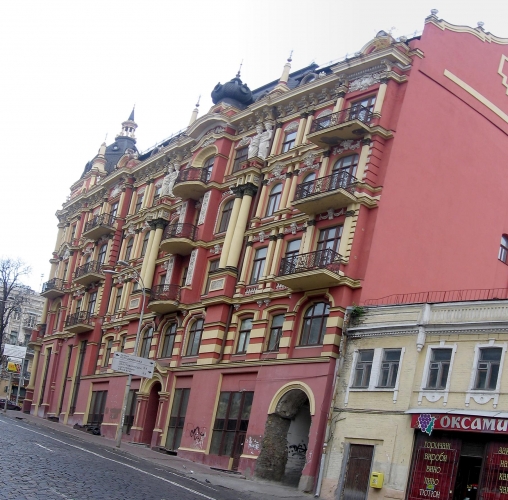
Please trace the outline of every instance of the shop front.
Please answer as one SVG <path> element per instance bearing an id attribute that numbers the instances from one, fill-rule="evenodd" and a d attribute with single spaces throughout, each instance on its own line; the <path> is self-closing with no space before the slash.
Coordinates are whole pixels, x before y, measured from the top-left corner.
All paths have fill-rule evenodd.
<path id="1" fill-rule="evenodd" d="M 416 429 L 415 443 L 407 493 L 408 500 L 417 500 L 431 498 L 442 500 L 508 500 L 508 413 L 497 413 L 493 416 L 485 416 L 486 411 L 481 415 L 448 413 L 444 414 L 417 413 L 412 415 L 411 426 Z"/>

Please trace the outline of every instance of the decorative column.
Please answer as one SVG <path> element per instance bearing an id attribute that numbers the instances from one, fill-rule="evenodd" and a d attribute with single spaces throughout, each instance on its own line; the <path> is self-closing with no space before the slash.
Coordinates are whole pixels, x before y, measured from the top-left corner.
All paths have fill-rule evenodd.
<path id="1" fill-rule="evenodd" d="M 348 88 L 346 85 L 341 85 L 338 90 L 337 94 L 338 98 L 334 107 L 333 110 L 334 114 L 336 112 L 342 111 L 344 103 L 346 94 L 347 94 Z"/>
<path id="2" fill-rule="evenodd" d="M 364 176 L 365 171 L 369 156 L 371 145 L 371 138 L 363 138 L 362 141 L 362 147 L 359 158 L 357 170 L 356 175 L 358 180 L 362 180 Z"/>
<path id="3" fill-rule="evenodd" d="M 154 184 L 153 179 L 151 179 L 147 181 L 147 186 L 145 190 L 142 206 L 141 208 L 146 208 L 150 206 L 149 204 L 152 197 L 154 188 Z"/>
<path id="4" fill-rule="evenodd" d="M 28 390 L 32 390 L 32 392 L 35 388 L 35 380 L 37 373 L 41 347 L 40 345 L 34 345 L 34 354 L 32 362 L 32 368 L 28 385 L 26 389 Z"/>
<path id="5" fill-rule="evenodd" d="M 292 173 L 292 176 L 290 188 L 287 199 L 285 208 L 291 208 L 291 204 L 294 199 L 297 185 L 298 183 L 299 170 L 295 169 Z"/>
<path id="6" fill-rule="evenodd" d="M 310 252 L 313 242 L 314 237 L 316 230 L 316 226 L 315 228 L 316 220 L 312 219 L 307 222 L 307 227 L 302 244 L 302 249 L 300 253 L 306 253 Z"/>
<path id="7" fill-rule="evenodd" d="M 147 246 L 144 257 L 143 258 L 142 266 L 140 271 L 140 275 L 142 280 L 145 281 L 145 272 L 148 262 L 148 258 L 151 252 L 154 238 L 155 230 L 153 227 L 151 227 L 148 241 Z M 145 237 L 141 238 L 141 242 L 142 242 L 144 238 Z M 141 237 L 144 233 L 140 233 Z"/>
<path id="8" fill-rule="evenodd" d="M 380 85 L 376 98 L 375 104 L 373 110 L 373 114 L 380 116 L 381 115 L 381 111 L 385 97 L 387 88 L 388 81 L 388 77 L 385 77 L 380 80 Z"/>
<path id="9" fill-rule="evenodd" d="M 242 246 L 243 239 L 253 197 L 256 190 L 256 185 L 249 183 L 240 187 L 244 194 L 241 203 L 240 209 L 236 223 L 233 227 L 234 232 L 232 238 L 228 256 L 227 257 L 226 267 L 237 268 Z"/>
<path id="10" fill-rule="evenodd" d="M 238 280 L 238 285 L 244 285 L 246 281 L 247 277 L 247 273 L 249 269 L 252 258 L 253 246 L 253 241 L 248 241 L 246 244 L 246 248 L 245 255 L 243 260 L 243 264 L 239 281 Z"/>
<path id="11" fill-rule="evenodd" d="M 271 150 L 270 155 L 274 155 L 277 151 L 281 133 L 282 123 L 278 122 L 276 125 L 276 129 L 274 139 L 273 141 Z"/>
<path id="12" fill-rule="evenodd" d="M 269 278 L 277 276 L 281 255 L 282 244 L 284 237 L 284 228 L 280 226 L 279 232 L 276 236 L 276 244 L 271 266 L 270 272 L 268 276 Z"/>
<path id="13" fill-rule="evenodd" d="M 298 127 L 297 134 L 295 140 L 295 147 L 301 145 L 302 143 L 303 136 L 306 129 L 306 126 L 308 113 L 305 112 L 300 115 L 300 119 Z"/>
<path id="14" fill-rule="evenodd" d="M 230 219 L 224 241 L 220 260 L 219 264 L 219 268 L 223 269 L 227 264 L 228 257 L 231 244 L 236 229 L 238 217 L 242 203 L 243 191 L 237 187 L 232 189 L 235 194 L 235 198 Z"/>
<path id="15" fill-rule="evenodd" d="M 163 232 L 166 222 L 162 219 L 156 219 L 150 223 L 152 230 L 151 229 L 152 244 L 149 253 L 147 250 L 143 264 L 147 261 L 144 273 L 143 281 L 146 289 L 151 289 L 153 281 L 153 277 L 160 244 Z"/>
<path id="16" fill-rule="evenodd" d="M 263 212 L 266 208 L 266 200 L 268 193 L 269 189 L 267 188 L 268 184 L 268 179 L 264 179 L 262 182 L 261 192 L 256 209 L 255 218 L 262 218 L 263 214 Z M 283 206 L 281 203 L 280 205 L 281 209 Z"/>
<path id="17" fill-rule="evenodd" d="M 283 189 L 279 206 L 279 209 L 289 208 L 287 203 L 290 190 L 292 184 L 291 179 L 293 175 L 294 166 L 290 165 L 286 174 L 286 179 L 284 183 Z M 284 219 L 286 214 L 283 214 Z"/>
<path id="18" fill-rule="evenodd" d="M 277 238 L 275 229 L 273 228 L 272 233 L 269 237 L 269 242 L 265 264 L 263 271 L 263 276 L 262 274 L 261 280 L 266 279 L 270 274 L 271 269 L 272 265 L 274 252 L 276 245 Z"/>
<path id="19" fill-rule="evenodd" d="M 330 149 L 326 151 L 324 151 L 322 156 L 323 156 L 320 168 L 318 175 L 318 179 L 319 178 L 326 176 L 328 172 L 328 169 L 329 157 L 331 153 Z"/>
<path id="20" fill-rule="evenodd" d="M 302 141 L 303 144 L 307 143 L 307 135 L 309 134 L 310 128 L 312 124 L 315 112 L 315 110 L 308 111 L 308 115 L 305 130 Z"/>

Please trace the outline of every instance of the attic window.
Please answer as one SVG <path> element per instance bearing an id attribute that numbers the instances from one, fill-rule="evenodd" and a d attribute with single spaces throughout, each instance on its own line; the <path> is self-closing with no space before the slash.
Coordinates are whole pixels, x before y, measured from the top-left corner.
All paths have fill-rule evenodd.
<path id="1" fill-rule="evenodd" d="M 113 148 L 114 152 L 115 151 L 119 149 L 118 146 L 115 145 Z"/>

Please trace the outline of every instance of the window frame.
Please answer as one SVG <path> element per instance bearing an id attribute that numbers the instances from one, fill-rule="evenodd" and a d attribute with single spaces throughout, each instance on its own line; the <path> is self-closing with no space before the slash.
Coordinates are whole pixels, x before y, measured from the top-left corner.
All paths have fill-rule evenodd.
<path id="1" fill-rule="evenodd" d="M 250 338 L 251 332 L 253 327 L 252 323 L 253 321 L 253 317 L 247 317 L 242 319 L 241 319 L 238 332 L 238 337 L 235 354 L 246 354 L 248 349 Z"/>
<path id="2" fill-rule="evenodd" d="M 124 255 L 124 260 L 128 261 L 131 260 L 132 256 L 132 252 L 134 245 L 134 236 L 130 236 L 126 241 L 126 243 Z"/>
<path id="3" fill-rule="evenodd" d="M 150 359 L 150 355 L 153 339 L 154 331 L 153 327 L 149 326 L 143 332 L 141 345 L 139 347 L 139 352 L 138 356 L 146 359 Z"/>
<path id="4" fill-rule="evenodd" d="M 112 337 L 105 339 L 106 340 L 103 360 L 102 367 L 107 367 L 109 364 L 109 362 L 111 355 L 114 340 Z"/>
<path id="5" fill-rule="evenodd" d="M 330 304 L 325 301 L 316 301 L 307 307 L 302 317 L 301 327 L 300 330 L 299 347 L 313 347 L 322 346 L 325 334 L 326 334 L 326 325 L 329 315 Z M 313 328 L 313 324 L 317 319 L 320 324 L 320 334 L 317 342 L 313 343 L 309 342 Z M 316 307 L 322 304 L 324 307 L 323 314 L 314 314 Z M 307 329 L 306 322 L 311 320 Z"/>
<path id="6" fill-rule="evenodd" d="M 474 386 L 474 390 L 489 391 L 494 391 L 498 384 L 501 365 L 500 365 L 502 357 L 503 351 L 501 347 L 491 346 L 493 347 L 483 347 L 479 349 L 479 357 L 476 368 L 476 373 Z M 482 359 L 483 354 L 488 351 L 492 352 L 497 351 L 499 354 L 499 359 Z M 480 374 L 486 372 L 485 383 L 483 387 L 480 383 L 482 378 Z M 495 373 L 495 383 L 492 384 L 493 370 Z M 494 385 L 494 387 L 490 386 Z"/>
<path id="7" fill-rule="evenodd" d="M 171 358 L 173 354 L 174 345 L 175 343 L 175 339 L 177 334 L 178 324 L 175 322 L 171 322 L 165 327 L 162 342 L 161 350 L 159 358 Z M 169 349 L 168 346 L 170 343 L 171 347 Z"/>
<path id="8" fill-rule="evenodd" d="M 278 352 L 280 348 L 280 340 L 282 337 L 283 330 L 283 326 L 285 319 L 285 312 L 280 312 L 277 314 L 272 314 L 270 322 L 270 325 L 265 352 Z M 276 325 L 274 327 L 274 320 L 279 317 L 283 318 L 280 326 Z M 272 342 L 273 338 L 275 340 Z"/>
<path id="9" fill-rule="evenodd" d="M 295 147 L 298 129 L 293 129 L 286 132 L 285 130 L 284 135 L 284 136 L 281 149 L 281 154 L 289 151 Z"/>
<path id="10" fill-rule="evenodd" d="M 273 216 L 276 211 L 280 209 L 280 203 L 282 196 L 283 188 L 283 184 L 279 182 L 272 187 L 268 196 L 267 201 L 266 209 L 264 217 L 269 217 Z M 274 192 L 276 189 L 280 189 L 278 192 Z"/>
<path id="11" fill-rule="evenodd" d="M 205 182 L 209 182 L 211 178 L 213 169 L 215 162 L 216 157 L 215 156 L 211 156 L 204 161 L 202 167 L 203 171 L 206 171 L 206 177 Z"/>
<path id="12" fill-rule="evenodd" d="M 204 330 L 204 318 L 196 318 L 191 324 L 188 328 L 188 335 L 187 342 L 185 350 L 185 356 L 189 357 L 192 356 L 198 356 Z M 197 343 L 195 342 L 196 337 L 199 339 Z M 197 346 L 197 349 L 194 349 L 194 346 Z"/>
<path id="13" fill-rule="evenodd" d="M 150 235 L 150 231 L 145 231 L 143 238 L 141 250 L 140 255 L 140 257 L 144 257 L 146 253 L 148 245 Z"/>
<path id="14" fill-rule="evenodd" d="M 248 150 L 249 148 L 247 144 L 246 146 L 240 147 L 235 150 L 235 157 L 233 161 L 232 172 L 233 173 L 238 172 L 240 169 L 240 164 L 248 159 Z"/>
<path id="15" fill-rule="evenodd" d="M 501 237 L 501 241 L 499 250 L 498 255 L 498 260 L 499 260 L 505 264 L 508 265 L 508 235 L 504 233 Z"/>
<path id="16" fill-rule="evenodd" d="M 209 293 L 210 283 L 213 277 L 212 273 L 218 270 L 219 268 L 220 259 L 212 259 L 214 260 L 209 260 L 207 277 L 205 287 L 204 294 L 205 294 Z"/>
<path id="17" fill-rule="evenodd" d="M 430 352 L 427 366 L 427 370 L 425 386 L 425 390 L 432 391 L 443 391 L 447 389 L 451 373 L 452 363 L 452 359 L 454 354 L 454 350 L 452 346 L 440 347 L 429 347 Z M 449 351 L 450 355 L 450 359 L 449 360 L 439 360 L 433 359 L 436 352 L 439 351 Z M 436 387 L 430 385 L 431 374 L 433 370 L 432 365 L 437 363 Z M 447 361 L 446 378 L 444 385 L 443 384 L 443 365 Z"/>
<path id="18" fill-rule="evenodd" d="M 381 364 L 377 385 L 378 388 L 394 388 L 396 384 L 400 368 L 401 348 L 384 348 L 383 350 Z M 390 360 L 386 359 L 388 353 L 392 353 L 393 352 L 398 352 L 398 360 Z M 387 368 L 388 372 L 386 379 L 386 382 L 383 382 L 384 374 Z"/>
<path id="19" fill-rule="evenodd" d="M 136 201 L 134 208 L 133 214 L 137 214 L 141 209 L 142 207 L 145 194 L 145 192 L 141 192 L 143 193 L 135 193 L 137 194 Z"/>
<path id="20" fill-rule="evenodd" d="M 263 275 L 264 270 L 268 253 L 268 246 L 259 247 L 255 249 L 255 253 L 252 262 L 252 267 L 249 281 L 249 285 L 253 285 L 258 284 L 260 279 Z M 264 257 L 259 257 L 258 253 L 264 249 L 265 253 Z"/>
<path id="21" fill-rule="evenodd" d="M 340 244 L 342 239 L 344 227 L 343 225 L 336 225 L 332 226 L 324 227 L 319 230 L 318 238 L 316 246 L 316 251 L 321 251 L 329 249 L 337 253 L 339 253 Z M 333 238 L 327 235 L 328 232 L 337 229 L 338 231 L 338 237 L 336 233 Z"/>
<path id="22" fill-rule="evenodd" d="M 356 361 L 353 368 L 354 375 L 353 376 L 353 382 L 351 387 L 357 389 L 369 389 L 370 383 L 372 376 L 372 367 L 374 359 L 375 349 L 359 349 L 357 354 Z M 362 355 L 367 354 L 371 354 L 371 359 L 362 360 Z M 361 373 L 361 379 L 360 383 L 357 382 L 359 373 Z"/>
<path id="23" fill-rule="evenodd" d="M 221 212 L 219 223 L 217 229 L 217 233 L 222 233 L 227 231 L 227 228 L 231 219 L 235 198 L 232 198 L 224 202 Z"/>

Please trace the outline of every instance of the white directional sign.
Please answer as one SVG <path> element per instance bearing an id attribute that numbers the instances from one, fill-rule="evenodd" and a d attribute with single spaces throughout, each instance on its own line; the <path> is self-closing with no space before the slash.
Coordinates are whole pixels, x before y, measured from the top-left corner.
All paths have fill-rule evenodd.
<path id="1" fill-rule="evenodd" d="M 153 377 L 155 362 L 151 360 L 119 352 L 113 352 L 112 370 L 118 371 L 151 379 Z"/>
<path id="2" fill-rule="evenodd" d="M 13 345 L 9 344 L 5 344 L 4 346 L 4 350 L 3 354 L 9 358 L 11 358 L 24 359 L 26 355 L 26 347 L 22 346 Z"/>

